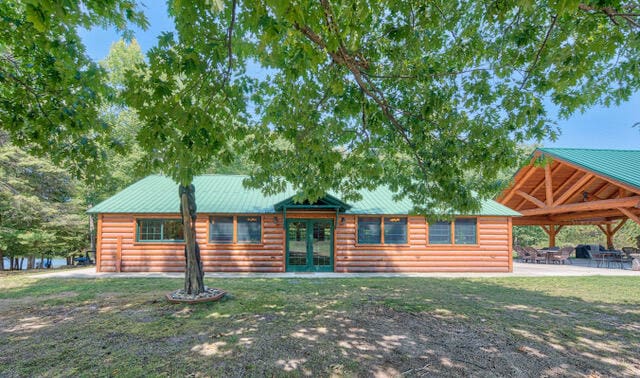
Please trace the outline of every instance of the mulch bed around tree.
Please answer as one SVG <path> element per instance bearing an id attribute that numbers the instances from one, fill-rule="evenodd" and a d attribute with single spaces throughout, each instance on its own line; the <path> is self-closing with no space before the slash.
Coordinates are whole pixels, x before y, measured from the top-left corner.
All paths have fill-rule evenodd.
<path id="1" fill-rule="evenodd" d="M 169 293 L 166 296 L 167 300 L 172 303 L 184 303 L 188 304 L 218 301 L 219 300 L 226 295 L 226 292 L 220 289 L 214 288 L 210 288 L 205 286 L 205 291 L 195 296 L 190 294 L 186 294 L 184 290 L 180 289 Z"/>

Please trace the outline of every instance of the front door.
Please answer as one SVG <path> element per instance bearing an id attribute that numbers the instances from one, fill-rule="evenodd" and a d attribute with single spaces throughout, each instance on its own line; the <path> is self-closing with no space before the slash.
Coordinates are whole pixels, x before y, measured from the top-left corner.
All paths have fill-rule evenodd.
<path id="1" fill-rule="evenodd" d="M 333 271 L 333 221 L 328 219 L 317 220 L 295 219 L 288 219 L 286 223 L 287 236 L 286 245 L 287 257 L 286 255 L 287 271 L 307 271 L 311 272 L 316 271 Z"/>

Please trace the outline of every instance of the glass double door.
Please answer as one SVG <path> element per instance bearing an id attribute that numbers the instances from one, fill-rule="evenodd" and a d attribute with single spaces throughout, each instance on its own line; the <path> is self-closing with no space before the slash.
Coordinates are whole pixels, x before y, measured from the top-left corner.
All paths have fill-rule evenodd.
<path id="1" fill-rule="evenodd" d="M 286 226 L 287 237 L 286 242 L 286 255 L 287 271 L 307 271 L 311 272 L 316 271 L 320 272 L 333 271 L 333 221 L 325 219 L 288 219 Z"/>

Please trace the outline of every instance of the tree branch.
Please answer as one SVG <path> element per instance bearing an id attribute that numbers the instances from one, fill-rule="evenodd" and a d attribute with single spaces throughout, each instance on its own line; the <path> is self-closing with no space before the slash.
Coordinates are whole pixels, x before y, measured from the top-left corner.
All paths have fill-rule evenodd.
<path id="1" fill-rule="evenodd" d="M 234 26 L 235 25 L 237 5 L 237 0 L 233 0 L 232 4 L 231 13 L 231 20 L 227 32 L 227 38 L 228 60 L 228 64 L 224 82 L 228 82 L 230 79 L 232 69 L 233 61 L 232 39 Z"/>
<path id="2" fill-rule="evenodd" d="M 531 73 L 535 68 L 541 56 L 541 54 L 546 45 L 551 33 L 555 26 L 557 21 L 558 16 L 557 14 L 552 17 L 552 21 L 548 29 L 544 39 L 539 49 L 538 50 L 534 60 L 530 67 L 527 71 L 526 75 L 519 89 L 523 89 L 526 83 L 529 78 Z"/>
<path id="3" fill-rule="evenodd" d="M 585 4 L 579 4 L 578 9 L 583 11 L 600 13 L 605 15 L 616 25 L 620 24 L 616 21 L 616 17 L 619 17 L 626 21 L 631 27 L 640 28 L 640 24 L 634 18 L 640 18 L 640 13 L 621 12 L 616 9 L 612 7 L 598 7 Z M 636 8 L 629 5 L 628 10 L 633 10 Z"/>
<path id="4" fill-rule="evenodd" d="M 489 68 L 473 68 L 471 69 L 458 71 L 435 73 L 425 76 L 433 78 L 452 76 L 463 75 L 469 73 L 484 71 L 489 71 Z M 415 80 L 421 77 L 417 75 L 407 75 L 403 74 L 397 75 L 378 75 L 369 73 L 365 71 L 361 71 L 362 74 L 368 77 L 376 79 L 402 79 Z"/>
<path id="5" fill-rule="evenodd" d="M 7 71 L 5 75 L 23 87 L 26 92 L 31 94 L 33 97 L 40 112 L 49 123 L 50 125 L 55 126 L 54 122 L 49 118 L 49 114 L 45 111 L 40 99 L 38 92 L 32 87 L 27 83 L 22 80 L 15 75 Z M 0 57 L 14 66 L 19 75 L 20 68 L 17 62 L 10 55 L 6 54 L 2 54 Z"/>
<path id="6" fill-rule="evenodd" d="M 342 41 L 339 42 L 337 51 L 332 51 L 328 49 L 324 40 L 307 25 L 301 25 L 296 22 L 293 27 L 298 30 L 330 56 L 335 63 L 346 67 L 351 73 L 354 79 L 363 92 L 374 101 L 405 142 L 410 148 L 415 159 L 425 179 L 428 179 L 426 164 L 424 160 L 418 152 L 418 148 L 412 140 L 409 132 L 399 121 L 395 116 L 382 91 L 369 81 L 363 78 L 363 70 L 369 69 L 369 64 L 361 56 L 355 57 L 349 54 Z M 325 21 L 330 32 L 337 37 L 340 35 L 332 13 L 328 0 L 320 0 L 321 4 L 324 10 L 325 16 Z"/>

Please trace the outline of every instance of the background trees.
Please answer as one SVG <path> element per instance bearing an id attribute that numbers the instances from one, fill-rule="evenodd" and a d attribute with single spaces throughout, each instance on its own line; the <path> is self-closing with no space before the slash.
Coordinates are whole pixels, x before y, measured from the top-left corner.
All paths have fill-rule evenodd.
<path id="1" fill-rule="evenodd" d="M 51 164 L 48 160 L 34 157 L 12 145 L 6 139 L 0 146 L 0 253 L 11 262 L 10 267 L 19 268 L 21 259 L 27 258 L 27 268 L 33 268 L 37 258 L 42 259 L 57 256 L 66 256 L 71 253 L 76 253 L 85 246 L 88 239 L 88 231 L 86 217 L 82 214 L 83 208 L 74 198 L 77 185 L 68 172 Z"/>

